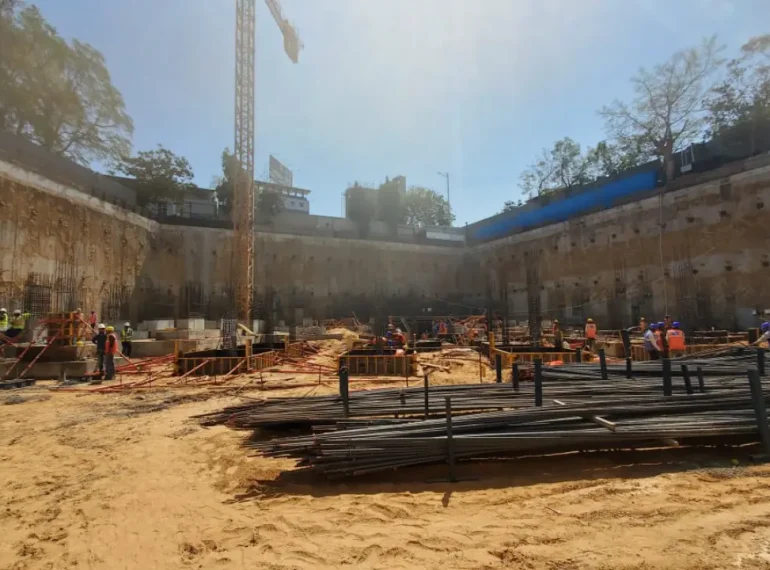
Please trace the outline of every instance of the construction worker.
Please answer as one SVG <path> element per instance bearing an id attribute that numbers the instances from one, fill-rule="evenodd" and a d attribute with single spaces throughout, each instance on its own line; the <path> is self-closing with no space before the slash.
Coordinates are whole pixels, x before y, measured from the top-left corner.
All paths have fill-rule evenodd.
<path id="1" fill-rule="evenodd" d="M 396 348 L 403 348 L 406 344 L 406 339 L 402 332 L 398 327 L 393 335 L 393 341 Z"/>
<path id="2" fill-rule="evenodd" d="M 104 376 L 105 354 L 107 339 L 106 328 L 104 324 L 99 324 L 97 328 L 97 334 L 92 338 L 92 342 L 96 345 L 97 355 L 97 365 L 99 372 L 99 376 L 100 380 Z"/>
<path id="3" fill-rule="evenodd" d="M 115 364 L 114 360 L 115 356 L 118 352 L 118 340 L 116 335 L 112 326 L 106 326 L 106 341 L 104 357 L 105 367 L 105 378 L 107 381 L 114 379 L 115 373 Z"/>
<path id="4" fill-rule="evenodd" d="M 88 323 L 93 330 L 96 330 L 98 321 L 96 312 L 92 310 L 88 318 Z"/>
<path id="5" fill-rule="evenodd" d="M 564 340 L 563 339 L 563 333 L 560 327 L 559 319 L 554 319 L 553 322 L 552 333 L 554 338 L 553 343 L 554 347 L 559 348 L 557 349 L 562 349 Z"/>
<path id="6" fill-rule="evenodd" d="M 666 322 L 662 321 L 657 323 L 656 332 L 656 336 L 661 352 L 661 358 L 669 358 L 669 352 L 667 340 L 666 335 L 667 332 L 665 323 Z"/>
<path id="7" fill-rule="evenodd" d="M 30 314 L 26 313 L 22 314 L 21 310 L 16 309 L 13 313 L 13 317 L 9 320 L 9 327 L 4 335 L 12 339 L 22 333 L 25 327 L 26 321 Z"/>
<path id="8" fill-rule="evenodd" d="M 763 342 L 770 340 L 770 322 L 763 322 L 760 328 L 763 334 L 755 341 L 751 345 L 758 345 Z"/>
<path id="9" fill-rule="evenodd" d="M 666 341 L 668 350 L 671 357 L 683 356 L 686 350 L 685 339 L 685 334 L 680 328 L 680 323 L 676 321 L 672 323 L 672 324 L 670 329 L 666 332 Z"/>
<path id="10" fill-rule="evenodd" d="M 9 323 L 9 319 L 6 308 L 0 308 L 0 333 L 4 333 L 8 329 Z"/>
<path id="11" fill-rule="evenodd" d="M 438 331 L 439 335 L 446 335 L 447 333 L 447 326 L 444 320 L 439 321 L 439 329 Z"/>
<path id="12" fill-rule="evenodd" d="M 670 315 L 665 315 L 664 318 L 664 325 L 666 332 L 672 328 L 673 328 L 673 323 L 672 323 Z"/>
<path id="13" fill-rule="evenodd" d="M 645 349 L 648 353 L 650 360 L 656 360 L 660 359 L 660 345 L 656 336 L 657 328 L 657 323 L 652 323 L 644 334 L 644 343 Z"/>
<path id="14" fill-rule="evenodd" d="M 121 332 L 122 353 L 126 358 L 130 358 L 132 350 L 132 343 L 133 331 L 131 327 L 129 322 L 126 322 Z"/>
<path id="15" fill-rule="evenodd" d="M 592 318 L 588 318 L 586 322 L 585 329 L 585 348 L 591 350 L 595 347 L 597 332 L 597 328 Z"/>

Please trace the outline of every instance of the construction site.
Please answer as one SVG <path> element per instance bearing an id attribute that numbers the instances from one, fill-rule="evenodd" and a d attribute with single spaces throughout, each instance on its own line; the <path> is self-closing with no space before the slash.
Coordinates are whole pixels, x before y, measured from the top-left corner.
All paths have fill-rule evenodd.
<path id="1" fill-rule="evenodd" d="M 765 358 L 770 336 L 770 230 L 770 149 L 703 165 L 681 153 L 673 177 L 656 161 L 458 228 L 371 225 L 364 234 L 348 219 L 284 213 L 268 224 L 255 215 L 254 133 L 255 0 L 236 1 L 235 154 L 239 169 L 230 219 L 172 216 L 141 208 L 131 184 L 90 170 L 10 133 L 0 131 L 0 471 L 0 570 L 72 568 L 490 568 L 559 569 L 770 568 L 770 359 Z M 304 46 L 276 0 L 266 0 L 293 63 Z M 307 209 L 307 190 L 293 188 L 285 195 Z"/>

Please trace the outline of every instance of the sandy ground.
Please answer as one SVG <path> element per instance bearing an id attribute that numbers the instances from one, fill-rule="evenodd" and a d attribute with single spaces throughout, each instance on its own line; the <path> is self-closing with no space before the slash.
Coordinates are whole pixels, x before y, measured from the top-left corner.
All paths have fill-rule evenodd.
<path id="1" fill-rule="evenodd" d="M 190 417 L 237 401 L 234 397 L 201 389 L 115 394 L 50 393 L 41 386 L 16 392 L 28 400 L 0 409 L 0 569 L 341 568 L 368 568 L 677 569 L 770 568 L 770 466 L 733 467 L 731 459 L 745 460 L 751 450 L 678 450 L 588 454 L 464 464 L 459 474 L 473 479 L 454 484 L 426 482 L 446 474 L 443 467 L 405 471 L 335 484 L 278 475 L 292 463 L 250 457 L 240 445 L 249 434 L 222 428 L 201 429 Z M 309 391 L 304 388 L 269 393 L 301 395 Z"/>

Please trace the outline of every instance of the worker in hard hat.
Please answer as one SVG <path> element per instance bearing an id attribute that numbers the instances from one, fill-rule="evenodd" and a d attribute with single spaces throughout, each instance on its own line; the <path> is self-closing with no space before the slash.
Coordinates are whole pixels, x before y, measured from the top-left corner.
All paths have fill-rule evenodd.
<path id="1" fill-rule="evenodd" d="M 9 319 L 8 314 L 6 308 L 0 308 L 0 333 L 5 333 L 9 326 Z"/>
<path id="2" fill-rule="evenodd" d="M 406 344 L 406 337 L 402 332 L 400 328 L 396 328 L 395 332 L 392 337 L 396 348 L 403 348 Z"/>
<path id="3" fill-rule="evenodd" d="M 10 338 L 13 338 L 21 334 L 26 326 L 26 322 L 30 315 L 29 313 L 22 314 L 22 311 L 17 309 L 13 311 L 13 315 L 9 321 L 9 326 L 4 335 Z"/>
<path id="4" fill-rule="evenodd" d="M 586 320 L 585 331 L 585 348 L 589 350 L 593 351 L 596 343 L 597 329 L 595 322 L 591 317 Z"/>
<path id="5" fill-rule="evenodd" d="M 123 355 L 127 358 L 130 358 L 132 350 L 132 344 L 133 330 L 131 327 L 130 322 L 125 322 L 120 334 L 121 338 L 122 350 Z"/>
<path id="6" fill-rule="evenodd" d="M 649 356 L 650 360 L 656 360 L 660 359 L 660 345 L 656 334 L 657 330 L 657 323 L 652 323 L 644 334 L 644 346 Z"/>
<path id="7" fill-rule="evenodd" d="M 671 324 L 671 328 L 666 333 L 665 338 L 670 357 L 675 358 L 684 355 L 686 351 L 685 336 L 684 332 L 680 328 L 680 324 L 677 320 Z"/>
<path id="8" fill-rule="evenodd" d="M 106 328 L 104 324 L 99 324 L 97 328 L 97 334 L 92 338 L 92 342 L 96 345 L 97 359 L 97 364 L 100 380 L 104 375 L 105 359 L 105 355 L 107 340 Z"/>
<path id="9" fill-rule="evenodd" d="M 661 353 L 661 358 L 669 358 L 669 350 L 666 335 L 666 326 L 664 321 L 657 322 L 656 331 L 656 336 Z"/>
<path id="10" fill-rule="evenodd" d="M 114 379 L 115 373 L 115 364 L 114 359 L 119 350 L 118 347 L 118 340 L 113 326 L 106 326 L 106 340 L 104 357 L 105 369 L 105 378 L 107 381 Z"/>
<path id="11" fill-rule="evenodd" d="M 770 322 L 766 322 L 768 321 L 762 323 L 760 328 L 762 333 L 763 333 L 757 340 L 752 343 L 752 345 L 758 345 L 763 342 L 767 341 L 770 342 Z"/>

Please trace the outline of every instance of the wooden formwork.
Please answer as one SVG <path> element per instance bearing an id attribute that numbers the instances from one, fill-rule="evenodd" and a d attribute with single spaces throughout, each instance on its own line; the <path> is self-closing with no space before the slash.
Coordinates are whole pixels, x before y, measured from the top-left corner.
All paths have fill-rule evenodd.
<path id="1" fill-rule="evenodd" d="M 345 366 L 351 376 L 400 376 L 407 377 L 415 375 L 416 359 L 414 355 L 404 354 L 399 355 L 361 354 L 351 354 L 347 353 L 340 356 L 338 360 L 339 367 Z"/>
<path id="2" fill-rule="evenodd" d="M 491 351 L 491 359 L 494 363 L 496 353 L 502 356 L 502 364 L 504 368 L 510 367 L 514 362 L 521 363 L 531 363 L 538 359 L 545 363 L 559 361 L 566 363 L 576 362 L 576 352 L 553 352 L 549 351 L 541 352 L 510 352 L 496 348 Z"/>
<path id="3" fill-rule="evenodd" d="M 293 358 L 304 357 L 304 342 L 287 342 L 285 345 L 285 352 L 286 356 Z"/>
<path id="4" fill-rule="evenodd" d="M 198 376 L 205 375 L 211 376 L 226 375 L 233 372 L 237 367 L 237 372 L 241 373 L 262 370 L 276 365 L 278 361 L 278 352 L 272 350 L 251 355 L 210 355 L 203 353 L 195 356 L 189 355 L 178 356 L 175 360 L 175 375 L 182 375 Z"/>
<path id="5" fill-rule="evenodd" d="M 734 345 L 726 344 L 696 344 L 694 345 L 686 345 L 685 350 L 685 354 L 696 354 L 701 352 L 717 350 L 717 349 L 728 348 Z M 632 361 L 645 361 L 650 360 L 649 354 L 642 344 L 635 344 L 631 346 Z M 680 354 L 676 356 L 682 356 Z"/>

